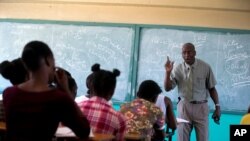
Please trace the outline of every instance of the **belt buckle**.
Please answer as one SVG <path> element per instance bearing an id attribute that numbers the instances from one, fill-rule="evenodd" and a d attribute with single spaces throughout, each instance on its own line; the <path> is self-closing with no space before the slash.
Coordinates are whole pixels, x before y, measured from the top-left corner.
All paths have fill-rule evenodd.
<path id="1" fill-rule="evenodd" d="M 192 101 L 189 103 L 196 104 L 200 104 L 208 102 L 206 101 L 208 100 L 204 100 L 200 101 Z"/>

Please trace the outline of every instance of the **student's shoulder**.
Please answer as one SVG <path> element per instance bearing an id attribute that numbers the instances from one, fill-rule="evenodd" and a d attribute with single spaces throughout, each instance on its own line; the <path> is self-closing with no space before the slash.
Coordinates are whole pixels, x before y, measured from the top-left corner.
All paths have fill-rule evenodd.
<path id="1" fill-rule="evenodd" d="M 116 116 L 118 120 L 121 124 L 125 124 L 126 120 L 125 116 L 120 112 L 115 110 L 116 109 L 112 109 L 112 113 Z"/>
<path id="2" fill-rule="evenodd" d="M 65 92 L 58 89 L 54 89 L 48 92 L 50 93 L 48 93 L 50 96 L 55 98 L 56 99 L 66 101 L 64 100 L 68 101 L 68 99 L 73 100 L 71 96 L 69 95 L 71 94 L 68 94 Z"/>
<path id="3" fill-rule="evenodd" d="M 110 114 L 114 115 L 119 118 L 123 118 L 123 114 L 119 111 L 116 110 L 112 107 L 113 106 L 108 103 L 104 104 L 103 103 L 103 107 L 106 107 L 104 109 Z M 122 106 L 121 105 L 121 107 L 122 107 Z M 120 108 L 120 110 L 121 110 L 121 109 Z"/>
<path id="4" fill-rule="evenodd" d="M 3 92 L 4 93 L 11 91 L 16 91 L 17 90 L 17 86 L 10 86 L 6 88 L 5 88 Z"/>
<path id="5" fill-rule="evenodd" d="M 168 103 L 172 103 L 172 101 L 169 97 L 165 96 L 164 97 L 164 101 Z"/>
<path id="6" fill-rule="evenodd" d="M 128 103 L 124 103 L 120 105 L 120 111 L 131 107 L 132 103 L 133 102 L 126 102 Z"/>
<path id="7" fill-rule="evenodd" d="M 18 91 L 17 87 L 15 86 L 11 86 L 6 88 L 5 88 L 3 92 L 3 96 L 9 95 L 14 93 Z"/>
<path id="8" fill-rule="evenodd" d="M 162 111 L 159 107 L 152 103 L 153 104 L 151 104 L 149 109 L 150 109 L 152 113 L 157 114 L 162 114 Z"/>
<path id="9" fill-rule="evenodd" d="M 86 95 L 82 95 L 75 98 L 75 100 L 76 103 L 81 103 L 85 101 L 88 101 L 89 99 Z"/>

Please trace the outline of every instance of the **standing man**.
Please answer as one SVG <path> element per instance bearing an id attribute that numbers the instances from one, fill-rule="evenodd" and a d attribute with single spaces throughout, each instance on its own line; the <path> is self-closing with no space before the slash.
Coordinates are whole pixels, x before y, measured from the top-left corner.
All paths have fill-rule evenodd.
<path id="1" fill-rule="evenodd" d="M 178 125 L 178 141 L 190 141 L 190 137 L 193 127 L 195 128 L 197 141 L 208 141 L 208 121 L 209 109 L 207 101 L 210 95 L 215 105 L 215 110 L 213 116 L 215 122 L 219 125 L 220 114 L 221 116 L 219 101 L 217 92 L 215 87 L 216 83 L 211 67 L 203 61 L 199 59 L 195 58 L 196 53 L 194 45 L 191 43 L 185 43 L 182 48 L 182 55 L 184 62 L 178 65 L 173 70 L 173 62 L 168 59 L 165 65 L 166 73 L 164 85 L 166 91 L 171 91 L 169 90 L 174 89 L 177 84 L 179 96 L 181 99 L 177 106 L 177 111 L 179 117 L 189 121 L 191 123 L 183 123 Z"/>

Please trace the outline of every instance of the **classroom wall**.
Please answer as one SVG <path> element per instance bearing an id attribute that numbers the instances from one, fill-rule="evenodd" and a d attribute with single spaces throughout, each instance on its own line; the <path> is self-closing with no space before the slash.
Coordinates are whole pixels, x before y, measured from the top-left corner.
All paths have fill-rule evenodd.
<path id="1" fill-rule="evenodd" d="M 0 19 L 10 18 L 19 19 L 33 19 L 52 20 L 75 21 L 94 22 L 121 23 L 144 24 L 169 25 L 185 26 L 206 27 L 220 28 L 243 29 L 250 30 L 250 0 L 194 0 L 190 1 L 184 0 L 0 0 Z"/>

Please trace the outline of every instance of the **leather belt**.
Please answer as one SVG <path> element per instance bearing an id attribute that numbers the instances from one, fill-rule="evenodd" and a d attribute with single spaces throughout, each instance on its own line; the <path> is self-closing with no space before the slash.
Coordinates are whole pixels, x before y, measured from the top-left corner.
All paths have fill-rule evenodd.
<path id="1" fill-rule="evenodd" d="M 194 104 L 198 104 L 207 103 L 207 100 L 203 100 L 201 101 L 191 101 L 190 103 Z"/>

